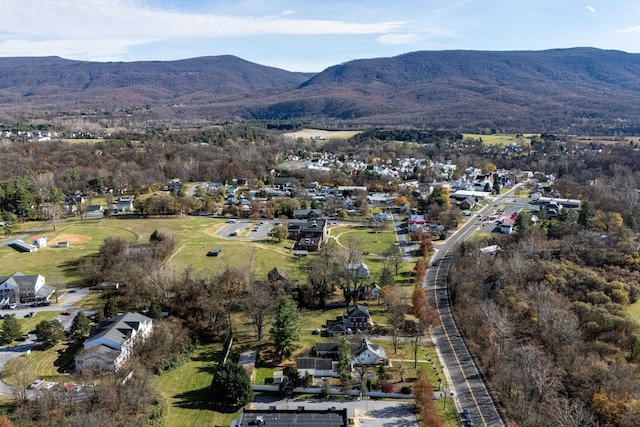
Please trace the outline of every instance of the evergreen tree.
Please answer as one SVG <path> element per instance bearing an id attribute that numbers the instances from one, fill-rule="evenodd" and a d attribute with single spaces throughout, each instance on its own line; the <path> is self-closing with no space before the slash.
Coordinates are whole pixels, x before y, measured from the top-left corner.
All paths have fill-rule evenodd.
<path id="1" fill-rule="evenodd" d="M 105 303 L 104 308 L 104 316 L 106 319 L 110 319 L 115 316 L 117 315 L 118 311 L 117 302 L 117 298 L 114 296 L 110 296 Z"/>
<path id="2" fill-rule="evenodd" d="M 290 356 L 294 348 L 294 341 L 299 340 L 299 334 L 300 320 L 298 311 L 295 303 L 289 296 L 284 296 L 279 300 L 274 321 L 272 326 L 270 332 L 275 344 L 278 353 L 281 358 Z"/>
<path id="3" fill-rule="evenodd" d="M 53 347 L 57 343 L 65 338 L 64 328 L 61 323 L 55 322 L 49 322 L 45 320 L 39 323 L 36 327 L 36 335 L 42 349 L 47 349 Z"/>
<path id="4" fill-rule="evenodd" d="M 77 313 L 72 322 L 71 328 L 70 330 L 72 335 L 78 338 L 86 337 L 89 334 L 91 326 L 89 320 L 84 312 L 81 311 Z"/>
<path id="5" fill-rule="evenodd" d="M 214 402 L 214 410 L 225 413 L 234 413 L 253 400 L 254 394 L 251 388 L 250 380 L 244 368 L 238 363 L 226 361 L 228 362 L 219 366 L 214 375 L 211 385 L 211 401 Z"/>
<path id="6" fill-rule="evenodd" d="M 338 373 L 340 377 L 341 390 L 346 394 L 350 392 L 352 388 L 352 370 L 351 359 L 352 355 L 351 348 L 351 343 L 348 339 L 343 339 L 340 344 L 338 351 Z"/>
<path id="7" fill-rule="evenodd" d="M 591 202 L 586 200 L 582 201 L 580 211 L 578 216 L 577 223 L 581 225 L 588 228 L 592 219 L 594 215 L 594 208 Z"/>
<path id="8" fill-rule="evenodd" d="M 148 314 L 151 319 L 155 320 L 162 320 L 163 316 L 161 307 L 158 301 L 155 300 L 151 302 Z"/>
<path id="9" fill-rule="evenodd" d="M 0 334 L 0 338 L 3 344 L 8 344 L 20 337 L 22 333 L 20 325 L 14 314 L 10 314 L 5 317 Z"/>

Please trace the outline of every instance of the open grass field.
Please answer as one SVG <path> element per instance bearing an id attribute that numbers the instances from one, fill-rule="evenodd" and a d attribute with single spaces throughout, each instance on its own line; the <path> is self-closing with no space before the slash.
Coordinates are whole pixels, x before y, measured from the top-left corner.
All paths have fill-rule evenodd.
<path id="1" fill-rule="evenodd" d="M 514 143 L 518 143 L 525 140 L 525 138 L 536 134 L 524 134 L 523 137 L 518 138 L 516 135 L 502 134 L 482 135 L 480 134 L 463 134 L 463 138 L 466 139 L 468 138 L 478 140 L 482 140 L 483 144 L 492 145 L 506 145 Z"/>
<path id="2" fill-rule="evenodd" d="M 300 138 L 307 139 L 311 139 L 316 137 L 320 137 L 325 139 L 325 140 L 334 138 L 343 139 L 347 139 L 361 132 L 362 131 L 334 131 L 315 129 L 302 129 L 296 132 L 286 133 L 283 135 L 295 139 Z"/>
<path id="3" fill-rule="evenodd" d="M 78 220 L 58 224 L 56 232 L 51 228 L 44 229 L 35 234 L 40 235 L 46 235 L 48 241 L 71 240 L 70 248 L 61 249 L 50 245 L 35 252 L 29 253 L 20 253 L 8 247 L 0 247 L 0 275 L 10 275 L 18 271 L 28 274 L 42 274 L 50 285 L 58 286 L 72 283 L 83 279 L 78 268 L 84 258 L 97 253 L 104 240 L 110 236 L 121 237 L 133 242 L 138 238 L 138 234 L 133 230 L 127 228 L 116 222 L 107 220 Z M 81 239 L 85 242 L 73 244 Z"/>
<path id="4" fill-rule="evenodd" d="M 165 419 L 165 425 L 175 427 L 183 427 L 200 426 L 205 427 L 224 426 L 229 425 L 233 419 L 238 417 L 238 414 L 221 414 L 209 409 L 208 400 L 208 391 L 217 361 L 221 358 L 222 345 L 208 345 L 199 347 L 192 355 L 189 361 L 180 367 L 155 378 L 156 385 L 161 394 L 167 399 L 168 405 L 167 415 Z"/>
<path id="5" fill-rule="evenodd" d="M 360 227 L 338 226 L 330 230 L 331 235 L 334 236 L 339 245 L 346 246 L 348 238 L 354 238 L 358 240 L 362 243 L 361 247 L 363 252 L 368 252 L 371 254 L 380 255 L 390 247 L 394 245 L 397 241 L 395 232 L 391 227 L 389 230 L 381 231 L 367 227 Z"/>
<path id="6" fill-rule="evenodd" d="M 49 246 L 32 253 L 20 253 L 8 247 L 0 247 L 0 275 L 10 275 L 18 271 L 28 274 L 42 274 L 49 284 L 59 287 L 82 284 L 82 275 L 80 270 L 83 260 L 96 254 L 106 238 L 112 236 L 121 237 L 131 242 L 147 242 L 152 232 L 157 230 L 175 235 L 177 240 L 176 250 L 170 262 L 179 268 L 191 266 L 198 272 L 205 274 L 215 273 L 221 271 L 228 266 L 253 268 L 258 279 L 264 278 L 267 272 L 277 266 L 294 277 L 297 275 L 295 267 L 296 259 L 283 245 L 269 239 L 259 242 L 247 242 L 224 239 L 214 233 L 223 225 L 223 220 L 197 217 L 183 218 L 144 218 L 73 220 L 59 224 L 55 232 L 50 228 L 42 230 L 36 234 L 47 236 L 49 242 L 69 240 L 71 244 L 69 248 L 65 249 Z M 222 247 L 223 257 L 206 257 L 206 253 L 213 247 Z"/>

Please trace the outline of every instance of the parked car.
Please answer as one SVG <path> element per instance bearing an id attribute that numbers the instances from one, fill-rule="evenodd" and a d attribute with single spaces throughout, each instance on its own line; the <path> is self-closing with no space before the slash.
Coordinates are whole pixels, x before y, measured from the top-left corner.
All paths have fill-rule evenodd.
<path id="1" fill-rule="evenodd" d="M 76 293 L 76 290 L 75 289 L 72 289 L 68 290 L 68 293 Z"/>
<path id="2" fill-rule="evenodd" d="M 50 323 L 62 323 L 62 320 L 59 318 L 52 318 L 54 319 L 50 320 Z"/>
<path id="3" fill-rule="evenodd" d="M 72 312 L 67 310 L 63 311 L 62 310 L 61 315 L 69 316 L 67 315 L 72 315 Z"/>
<path id="4" fill-rule="evenodd" d="M 28 387 L 31 389 L 37 388 L 38 387 L 44 383 L 44 379 L 37 379 Z"/>
<path id="5" fill-rule="evenodd" d="M 12 303 L 9 305 L 9 309 L 13 310 L 17 308 L 17 303 Z"/>
<path id="6" fill-rule="evenodd" d="M 34 316 L 35 314 L 35 312 L 30 312 L 24 315 L 25 318 L 30 318 Z"/>

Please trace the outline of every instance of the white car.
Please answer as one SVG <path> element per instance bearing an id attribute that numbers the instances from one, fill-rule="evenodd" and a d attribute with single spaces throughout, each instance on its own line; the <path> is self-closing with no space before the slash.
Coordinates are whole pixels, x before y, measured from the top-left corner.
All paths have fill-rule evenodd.
<path id="1" fill-rule="evenodd" d="M 39 387 L 40 385 L 44 383 L 44 379 L 37 379 L 28 387 L 31 389 L 33 389 Z"/>
<path id="2" fill-rule="evenodd" d="M 9 305 L 9 309 L 13 310 L 17 308 L 17 303 L 12 303 Z"/>

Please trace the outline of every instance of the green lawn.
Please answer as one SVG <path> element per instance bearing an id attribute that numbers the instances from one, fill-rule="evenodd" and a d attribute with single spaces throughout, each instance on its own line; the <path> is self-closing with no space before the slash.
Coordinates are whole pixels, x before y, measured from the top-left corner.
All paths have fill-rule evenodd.
<path id="1" fill-rule="evenodd" d="M 221 345 L 207 345 L 198 347 L 191 357 L 189 361 L 180 367 L 155 378 L 157 388 L 167 400 L 168 408 L 165 425 L 174 427 L 209 426 L 228 426 L 234 418 L 238 418 L 239 414 L 222 414 L 215 412 L 209 408 L 207 395 L 214 371 L 215 366 L 221 355 Z"/>
<path id="2" fill-rule="evenodd" d="M 24 318 L 18 317 L 17 319 L 20 324 L 23 335 L 31 331 L 35 328 L 37 324 L 44 320 L 48 321 L 56 317 L 60 316 L 60 311 L 42 311 L 37 313 L 31 318 Z M 0 319 L 0 329 L 4 321 Z M 12 313 L 3 312 L 3 314 L 7 315 Z"/>
<path id="3" fill-rule="evenodd" d="M 43 351 L 33 349 L 29 355 L 24 354 L 8 361 L 2 374 L 2 380 L 11 385 L 17 385 L 16 380 L 12 375 L 15 366 L 23 361 L 26 361 L 27 376 L 33 378 L 43 378 L 49 381 L 56 381 L 65 378 L 69 379 L 65 374 L 73 366 L 74 356 L 81 348 L 79 345 L 68 345 L 64 343 L 60 343 L 49 349 Z"/>
<path id="4" fill-rule="evenodd" d="M 535 134 L 524 134 L 523 137 L 517 137 L 512 134 L 493 134 L 489 135 L 473 134 L 463 134 L 463 138 L 465 139 L 469 138 L 477 140 L 482 140 L 483 144 L 490 145 L 506 145 L 510 144 L 515 143 L 517 144 L 526 140 L 526 138 Z"/>
<path id="5" fill-rule="evenodd" d="M 51 246 L 40 249 L 36 252 L 28 253 L 20 253 L 8 247 L 0 247 L 0 275 L 10 275 L 18 271 L 28 274 L 40 274 L 46 277 L 47 283 L 56 286 L 68 284 L 83 280 L 78 268 L 84 257 L 97 253 L 104 240 L 110 236 L 118 236 L 134 242 L 139 235 L 133 230 L 129 229 L 114 220 L 75 220 L 59 224 L 55 232 L 50 227 L 35 234 L 47 234 L 48 241 L 52 241 L 55 237 L 69 235 L 78 235 L 87 236 L 91 238 L 88 242 L 76 245 L 72 244 L 70 248 L 62 249 Z"/>
<path id="6" fill-rule="evenodd" d="M 337 242 L 342 246 L 346 246 L 346 242 L 351 236 L 361 241 L 362 245 L 362 252 L 368 252 L 372 254 L 380 255 L 391 246 L 393 246 L 397 241 L 396 235 L 393 229 L 382 231 L 367 227 L 338 226 L 331 229 L 331 235 L 335 237 Z"/>
<path id="7" fill-rule="evenodd" d="M 85 258 L 95 255 L 106 238 L 112 236 L 121 237 L 133 242 L 146 242 L 155 229 L 175 235 L 177 240 L 176 251 L 170 262 L 180 268 L 191 266 L 198 272 L 205 274 L 214 274 L 222 270 L 227 266 L 253 268 L 258 279 L 265 277 L 267 272 L 277 266 L 296 278 L 296 259 L 290 251 L 285 248 L 286 242 L 277 243 L 269 239 L 258 242 L 246 242 L 222 238 L 214 233 L 224 224 L 223 220 L 198 217 L 172 218 L 146 218 L 140 219 L 115 217 L 107 219 L 85 220 L 72 220 L 59 224 L 55 233 L 52 228 L 41 230 L 40 234 L 46 234 L 49 241 L 59 236 L 72 235 L 88 236 L 90 240 L 85 243 L 74 245 L 67 249 L 61 249 L 49 246 L 32 253 L 20 253 L 8 247 L 0 247 L 0 275 L 11 275 L 17 270 L 27 274 L 43 274 L 49 284 L 59 287 L 82 284 L 82 276 L 79 267 Z M 218 258 L 206 257 L 206 252 L 215 246 L 222 247 L 224 256 Z"/>

